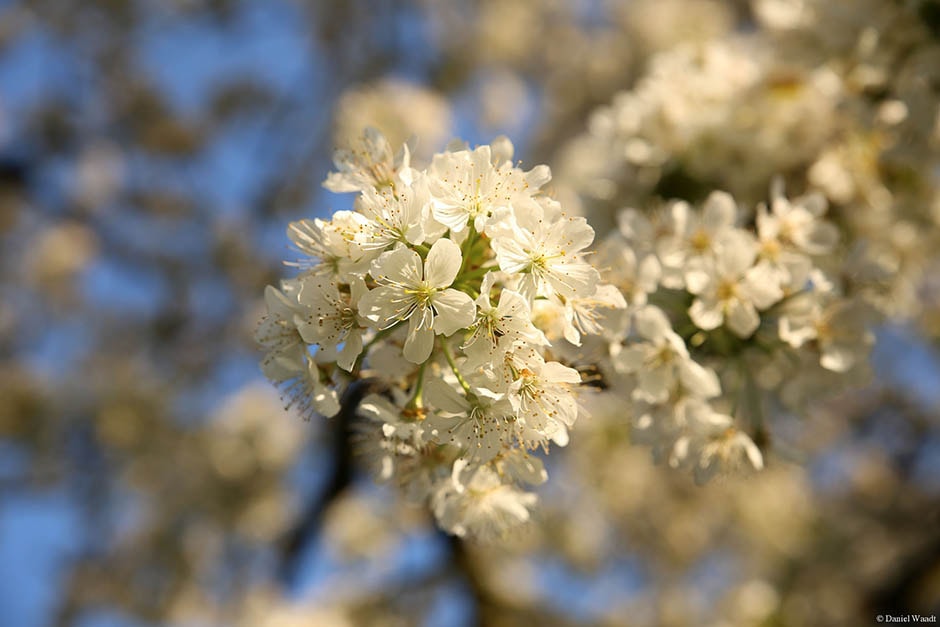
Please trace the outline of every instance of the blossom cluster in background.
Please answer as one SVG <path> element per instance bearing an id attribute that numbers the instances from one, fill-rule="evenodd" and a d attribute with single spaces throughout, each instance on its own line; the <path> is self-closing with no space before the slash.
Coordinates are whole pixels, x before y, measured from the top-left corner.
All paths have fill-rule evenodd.
<path id="1" fill-rule="evenodd" d="M 681 200 L 667 203 L 650 216 L 630 208 L 621 212 L 618 229 L 601 243 L 598 259 L 611 270 L 604 276 L 628 296 L 633 323 L 624 341 L 611 344 L 609 369 L 612 392 L 632 398 L 634 438 L 647 443 L 672 466 L 689 466 L 699 480 L 739 467 L 763 468 L 763 455 L 754 438 L 766 442 L 772 432 L 770 407 L 804 404 L 812 396 L 804 381 L 826 379 L 829 394 L 840 387 L 835 379 L 863 371 L 870 345 L 872 317 L 865 306 L 846 296 L 835 274 L 839 231 L 825 219 L 826 201 L 820 194 L 787 200 L 779 186 L 772 191 L 770 203 L 745 212 L 727 192 L 712 192 L 699 208 Z"/>

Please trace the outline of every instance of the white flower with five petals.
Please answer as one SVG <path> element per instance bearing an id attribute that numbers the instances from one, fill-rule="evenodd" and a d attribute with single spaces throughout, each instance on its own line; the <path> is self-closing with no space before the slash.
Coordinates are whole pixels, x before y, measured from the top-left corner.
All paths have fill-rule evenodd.
<path id="1" fill-rule="evenodd" d="M 741 233 L 737 236 L 726 235 L 713 260 L 705 260 L 686 273 L 685 281 L 689 291 L 697 297 L 688 311 L 692 321 L 701 329 L 712 330 L 726 323 L 729 329 L 740 338 L 750 337 L 760 324 L 759 310 L 766 309 L 783 298 L 778 276 L 765 264 L 753 265 L 757 255 L 757 248 L 752 238 Z"/>
<path id="2" fill-rule="evenodd" d="M 644 341 L 616 350 L 613 357 L 614 366 L 618 371 L 637 374 L 637 385 L 633 392 L 634 399 L 651 403 L 665 403 L 676 393 L 680 385 L 685 394 L 699 398 L 711 398 L 720 395 L 720 383 L 715 372 L 700 365 L 691 359 L 684 342 L 673 330 L 662 310 L 648 305 L 635 314 L 634 326 L 637 333 Z"/>
<path id="3" fill-rule="evenodd" d="M 493 305 L 489 296 L 496 278 L 496 274 L 491 272 L 484 275 L 479 296 L 476 300 L 477 308 L 477 318 L 472 328 L 472 334 L 462 348 L 468 357 L 468 368 L 498 360 L 501 352 L 505 352 L 515 341 L 520 340 L 534 346 L 545 346 L 549 343 L 543 332 L 532 323 L 530 308 L 525 299 L 519 293 L 506 289 L 501 289 L 497 305 Z"/>
<path id="4" fill-rule="evenodd" d="M 498 230 L 494 229 L 492 244 L 501 270 L 511 274 L 520 274 L 519 291 L 530 301 L 537 296 L 551 297 L 557 293 L 566 298 L 591 296 L 599 280 L 599 273 L 580 257 L 580 252 L 592 243 L 595 233 L 583 217 L 549 219 L 555 208 L 549 204 L 548 211 L 536 206 L 530 211 L 517 210 L 514 218 L 504 221 Z"/>
<path id="5" fill-rule="evenodd" d="M 362 351 L 362 331 L 357 313 L 358 302 L 367 289 L 361 278 L 352 276 L 348 294 L 343 294 L 336 283 L 327 277 L 320 275 L 309 275 L 302 279 L 297 298 L 305 312 L 296 316 L 298 330 L 305 343 L 320 345 L 321 358 L 335 360 L 338 366 L 344 370 L 351 371 L 356 359 Z"/>
<path id="6" fill-rule="evenodd" d="M 475 304 L 468 294 L 449 287 L 453 283 L 460 268 L 462 259 L 459 247 L 452 240 L 442 239 L 434 243 L 423 262 L 417 252 L 404 247 L 384 253 L 372 263 L 370 273 L 379 286 L 362 296 L 359 305 L 360 314 L 377 325 L 379 329 L 387 329 L 404 320 L 410 320 L 403 353 L 406 359 L 414 363 L 423 363 L 431 354 L 435 334 L 449 335 L 472 324 L 475 317 Z"/>
<path id="7" fill-rule="evenodd" d="M 534 202 L 531 196 L 552 177 L 547 166 L 539 166 L 527 173 L 513 166 L 511 160 L 513 147 L 507 139 L 496 144 L 497 150 L 487 144 L 470 151 L 447 152 L 435 156 L 428 171 L 430 188 L 434 199 L 433 215 L 436 220 L 445 225 L 454 233 L 461 233 L 471 221 L 477 232 L 485 232 L 489 221 L 498 209 Z"/>

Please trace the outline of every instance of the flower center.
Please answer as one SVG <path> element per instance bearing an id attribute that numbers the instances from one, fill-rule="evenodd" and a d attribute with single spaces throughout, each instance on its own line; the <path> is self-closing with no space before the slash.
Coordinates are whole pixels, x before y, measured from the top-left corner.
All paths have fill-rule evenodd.
<path id="1" fill-rule="evenodd" d="M 700 228 L 695 231 L 689 239 L 689 243 L 692 249 L 699 253 L 704 253 L 711 247 L 711 239 L 709 235 L 705 230 Z"/>
<path id="2" fill-rule="evenodd" d="M 717 296 L 719 300 L 724 301 L 730 300 L 736 297 L 738 290 L 737 283 L 733 281 L 727 281 L 727 280 L 720 283 L 717 290 Z"/>
<path id="3" fill-rule="evenodd" d="M 436 290 L 436 289 L 430 286 L 426 281 L 422 281 L 414 287 L 409 289 L 404 289 L 405 293 L 414 298 L 414 300 L 418 305 L 425 306 L 429 305 L 432 297 Z"/>

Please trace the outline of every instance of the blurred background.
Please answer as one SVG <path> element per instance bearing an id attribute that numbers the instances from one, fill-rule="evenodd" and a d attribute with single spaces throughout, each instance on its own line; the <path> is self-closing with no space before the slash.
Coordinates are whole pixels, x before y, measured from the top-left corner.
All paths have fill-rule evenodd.
<path id="1" fill-rule="evenodd" d="M 876 614 L 940 613 L 940 399 L 939 168 L 940 3 L 927 0 L 740 0 L 438 0 L 250 1 L 0 0 L 0 625 L 330 627 L 334 626 L 593 625 L 873 625 Z M 508 546 L 481 546 L 445 537 L 426 516 L 360 471 L 338 421 L 301 421 L 261 376 L 253 333 L 263 310 L 263 288 L 290 274 L 287 223 L 351 206 L 351 199 L 321 189 L 335 149 L 369 126 L 377 126 L 397 145 L 413 136 L 419 163 L 457 136 L 475 145 L 506 133 L 527 167 L 546 162 L 555 171 L 554 194 L 605 232 L 619 207 L 673 197 L 700 200 L 712 186 L 731 190 L 745 204 L 765 199 L 772 174 L 783 173 L 795 192 L 814 186 L 828 192 L 836 220 L 878 254 L 884 313 L 869 377 L 795 412 L 780 411 L 766 471 L 753 477 L 720 479 L 702 487 L 652 461 L 648 449 L 629 445 L 629 423 L 603 395 L 589 399 L 594 417 L 580 422 L 567 449 L 553 451 L 536 523 Z M 668 66 L 662 55 L 679 45 L 743 40 L 767 63 L 735 97 L 737 145 L 721 152 L 729 120 L 683 137 L 654 163 L 610 139 L 610 104 Z M 811 73 L 823 65 L 837 78 L 837 91 Z M 764 120 L 780 137 L 757 133 Z"/>

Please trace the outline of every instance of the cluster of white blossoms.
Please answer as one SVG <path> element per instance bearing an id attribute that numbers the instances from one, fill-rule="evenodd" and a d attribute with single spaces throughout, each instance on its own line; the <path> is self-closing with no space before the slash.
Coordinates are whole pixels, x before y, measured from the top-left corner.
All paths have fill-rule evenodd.
<path id="1" fill-rule="evenodd" d="M 715 33 L 712 38 L 686 37 L 655 50 L 641 65 L 636 79 L 590 115 L 586 130 L 563 145 L 555 162 L 555 185 L 560 196 L 570 189 L 584 205 L 579 211 L 600 226 L 622 205 L 645 206 L 656 196 L 700 197 L 708 189 L 723 189 L 751 205 L 764 198 L 769 180 L 784 173 L 792 188 L 825 195 L 843 234 L 843 272 L 855 276 L 851 289 L 889 317 L 925 320 L 934 298 L 927 298 L 940 218 L 940 188 L 937 184 L 940 138 L 940 112 L 934 87 L 940 74 L 940 46 L 922 4 L 858 0 L 852 12 L 829 0 L 750 0 L 752 21 L 745 27 Z"/>
<path id="2" fill-rule="evenodd" d="M 763 40 L 738 36 L 709 41 L 684 43 L 653 55 L 645 72 L 632 89 L 618 92 L 609 105 L 598 108 L 589 117 L 587 131 L 564 148 L 561 167 L 563 179 L 587 199 L 617 197 L 626 186 L 628 198 L 643 198 L 669 173 L 681 167 L 686 174 L 707 181 L 731 181 L 733 192 L 762 193 L 767 181 L 776 173 L 789 171 L 815 155 L 834 125 L 836 102 L 844 86 L 830 67 L 798 68 L 781 65 Z"/>
<path id="3" fill-rule="evenodd" d="M 494 536 L 528 520 L 537 496 L 527 489 L 548 477 L 539 458 L 530 452 L 568 443 L 568 432 L 582 411 L 574 393 L 582 378 L 555 340 L 577 346 L 583 336 L 600 333 L 603 316 L 627 306 L 618 290 L 601 282 L 599 272 L 583 258 L 595 234 L 584 218 L 567 216 L 557 202 L 540 191 L 552 176 L 545 165 L 525 172 L 512 163 L 513 146 L 505 137 L 474 149 L 459 146 L 434 156 L 426 170 L 412 167 L 408 147 L 395 154 L 382 135 L 369 129 L 356 147 L 339 152 L 325 186 L 333 191 L 358 193 L 353 210 L 336 212 L 330 220 L 302 220 L 289 225 L 289 237 L 303 256 L 300 275 L 266 291 L 268 311 L 257 337 L 268 350 L 262 368 L 302 410 L 332 416 L 341 411 L 344 388 L 359 380 L 368 380 L 377 393 L 368 395 L 354 408 L 366 421 L 357 424 L 357 445 L 382 479 L 397 481 L 413 498 L 429 504 L 440 526 L 457 535 Z"/>
<path id="4" fill-rule="evenodd" d="M 657 455 L 673 466 L 690 467 L 698 480 L 741 467 L 763 468 L 763 455 L 751 436 L 766 437 L 764 389 L 776 392 L 784 379 L 813 368 L 845 374 L 861 362 L 872 341 L 856 302 L 845 297 L 823 267 L 838 244 L 838 229 L 824 219 L 827 204 L 820 194 L 788 200 L 777 183 L 771 193 L 771 201 L 750 214 L 740 209 L 728 193 L 714 191 L 698 209 L 683 201 L 673 201 L 651 217 L 630 208 L 619 214 L 619 230 L 602 242 L 597 260 L 606 267 L 603 276 L 627 295 L 629 323 L 621 337 L 610 343 L 609 382 L 614 393 L 626 393 L 633 401 L 634 438 L 652 444 Z"/>

